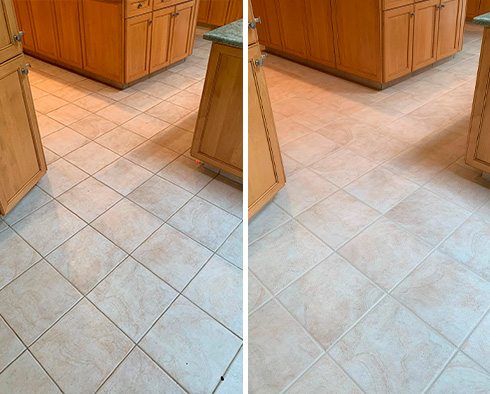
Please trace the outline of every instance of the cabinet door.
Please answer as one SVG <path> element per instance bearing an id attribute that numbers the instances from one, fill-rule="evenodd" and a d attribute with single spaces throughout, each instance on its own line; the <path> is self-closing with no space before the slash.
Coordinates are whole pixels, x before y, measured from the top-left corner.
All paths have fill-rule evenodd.
<path id="1" fill-rule="evenodd" d="M 228 24 L 237 20 L 243 18 L 243 1 L 241 0 L 230 0 L 229 6 L 226 18 L 225 24 Z"/>
<path id="2" fill-rule="evenodd" d="M 331 67 L 335 67 L 335 56 L 332 17 L 330 2 L 323 0 L 305 0 L 306 24 L 308 43 L 308 58 L 316 62 L 324 64 Z"/>
<path id="3" fill-rule="evenodd" d="M 22 52 L 22 46 L 20 42 L 14 39 L 14 35 L 18 35 L 18 29 L 14 10 L 14 6 L 11 0 L 0 0 L 0 63 L 17 55 Z"/>
<path id="4" fill-rule="evenodd" d="M 83 23 L 82 28 L 82 50 L 84 65 L 84 69 L 114 81 L 122 83 L 123 81 L 123 4 L 119 1 L 81 0 L 82 18 Z"/>
<path id="5" fill-rule="evenodd" d="M 173 14 L 175 10 L 175 7 L 169 7 L 153 13 L 153 21 L 151 45 L 150 66 L 150 72 L 153 72 L 170 64 L 170 54 L 169 49 Z"/>
<path id="6" fill-rule="evenodd" d="M 32 51 L 36 51 L 31 17 L 27 0 L 14 0 L 15 9 L 16 13 L 19 29 L 25 33 L 22 37 L 22 44 L 23 48 Z"/>
<path id="7" fill-rule="evenodd" d="M 480 4 L 480 0 L 467 0 L 467 8 L 466 17 L 470 18 L 474 18 L 475 16 L 479 15 Z"/>
<path id="8" fill-rule="evenodd" d="M 248 63 L 248 116 L 249 126 L 248 130 L 249 160 L 249 174 L 248 178 L 249 194 L 249 218 L 259 211 L 285 184 L 286 180 L 270 102 L 264 71 L 262 67 L 256 65 L 255 60 L 261 59 L 261 53 L 257 43 L 249 48 Z"/>
<path id="9" fill-rule="evenodd" d="M 439 23 L 438 45 L 437 56 L 437 60 L 439 60 L 454 54 L 458 51 L 459 35 L 460 8 L 462 4 L 462 0 L 442 0 L 441 3 Z"/>
<path id="10" fill-rule="evenodd" d="M 25 56 L 21 55 L 0 65 L 0 111 L 1 115 L 0 121 L 0 212 L 3 216 L 12 209 L 15 205 L 39 180 L 46 172 L 46 165 L 27 75 L 20 71 L 25 65 Z"/>
<path id="11" fill-rule="evenodd" d="M 307 57 L 306 38 L 306 24 L 304 8 L 304 4 L 302 0 L 290 0 L 286 1 L 276 1 L 278 17 L 279 15 L 281 37 L 284 51 L 293 55 L 303 57 Z"/>
<path id="12" fill-rule="evenodd" d="M 59 60 L 71 65 L 81 68 L 83 67 L 82 62 L 81 36 L 80 27 L 79 2 L 72 0 L 54 0 L 55 7 L 57 31 L 59 46 Z"/>
<path id="13" fill-rule="evenodd" d="M 199 5 L 198 13 L 197 17 L 197 21 L 201 23 L 208 23 L 209 13 L 210 12 L 211 0 L 200 0 Z"/>
<path id="14" fill-rule="evenodd" d="M 413 71 L 424 67 L 435 62 L 437 57 L 437 40 L 439 17 L 439 6 L 440 0 L 430 0 L 415 4 L 413 50 Z"/>
<path id="15" fill-rule="evenodd" d="M 34 34 L 37 51 L 39 54 L 47 56 L 53 59 L 58 59 L 58 47 L 56 27 L 56 18 L 53 0 L 29 0 L 30 9 L 33 22 Z"/>
<path id="16" fill-rule="evenodd" d="M 257 25 L 261 23 L 256 23 L 254 21 L 255 17 L 253 8 L 250 0 L 248 0 L 248 20 L 249 24 L 248 29 L 248 44 L 250 45 L 258 41 L 257 30 Z M 255 23 L 255 26 L 256 27 L 252 27 L 251 28 L 250 23 Z"/>
<path id="17" fill-rule="evenodd" d="M 477 14 L 477 15 L 481 15 L 490 12 L 490 0 L 480 0 L 479 8 Z"/>
<path id="18" fill-rule="evenodd" d="M 230 0 L 211 0 L 210 8 L 207 23 L 213 25 L 218 26 L 222 26 L 225 24 L 228 7 Z"/>
<path id="19" fill-rule="evenodd" d="M 336 45 L 337 63 L 338 69 L 376 81 L 381 82 L 382 78 L 382 63 L 380 34 L 381 28 L 380 7 L 379 0 L 331 0 L 332 10 L 334 25 L 334 33 Z"/>
<path id="20" fill-rule="evenodd" d="M 411 5 L 383 12 L 383 75 L 384 73 L 383 82 L 388 82 L 407 74 L 412 71 L 413 28 L 414 24 L 414 7 Z"/>
<path id="21" fill-rule="evenodd" d="M 151 22 L 152 14 L 151 13 L 140 16 L 126 19 L 125 25 L 125 55 L 126 75 L 125 82 L 127 83 L 138 79 L 148 74 L 150 67 Z"/>
<path id="22" fill-rule="evenodd" d="M 175 6 L 175 13 L 173 17 L 173 24 L 170 51 L 170 63 L 174 63 L 188 56 L 192 53 L 192 37 L 195 22 L 193 17 L 195 4 L 194 2 L 188 2 Z"/>
<path id="23" fill-rule="evenodd" d="M 277 0 L 252 0 L 252 4 L 254 11 L 254 16 L 261 19 L 261 23 L 257 24 L 257 32 L 259 40 L 262 45 L 275 49 L 281 50 L 283 49 L 277 9 Z"/>

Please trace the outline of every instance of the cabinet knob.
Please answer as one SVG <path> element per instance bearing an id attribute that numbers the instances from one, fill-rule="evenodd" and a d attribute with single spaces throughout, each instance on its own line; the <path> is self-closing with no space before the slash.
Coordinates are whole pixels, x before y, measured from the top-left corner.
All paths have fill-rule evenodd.
<path id="1" fill-rule="evenodd" d="M 142 8 L 143 7 L 143 3 L 139 3 L 138 6 L 138 8 Z"/>
<path id="2" fill-rule="evenodd" d="M 445 8 L 445 4 L 441 4 L 440 8 Z"/>
<path id="3" fill-rule="evenodd" d="M 411 12 L 410 14 L 413 18 L 415 16 L 415 12 Z"/>
<path id="4" fill-rule="evenodd" d="M 180 12 L 175 12 L 177 13 L 173 13 L 172 16 L 176 17 L 176 16 L 180 15 Z"/>
<path id="5" fill-rule="evenodd" d="M 24 75 L 28 75 L 29 71 L 28 68 L 31 68 L 31 64 L 28 63 L 24 66 L 27 68 L 21 68 L 21 73 L 26 74 Z"/>
<path id="6" fill-rule="evenodd" d="M 24 35 L 24 31 L 20 31 L 19 30 L 18 35 L 14 35 L 13 38 L 16 41 L 21 42 L 22 40 L 22 36 Z"/>
<path id="7" fill-rule="evenodd" d="M 252 21 L 248 23 L 249 28 L 254 29 L 256 29 L 256 25 L 257 23 L 261 23 L 261 18 L 259 17 L 257 18 L 256 18 Z"/>
<path id="8" fill-rule="evenodd" d="M 259 60 L 255 60 L 255 65 L 261 67 L 264 65 L 264 61 L 261 59 Z"/>
<path id="9" fill-rule="evenodd" d="M 149 24 L 153 24 L 153 20 L 149 20 Z"/>

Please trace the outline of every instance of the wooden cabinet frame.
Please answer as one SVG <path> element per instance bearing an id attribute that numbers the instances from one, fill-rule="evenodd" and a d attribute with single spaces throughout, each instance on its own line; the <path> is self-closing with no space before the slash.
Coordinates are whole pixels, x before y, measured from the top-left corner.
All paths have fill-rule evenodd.
<path id="1" fill-rule="evenodd" d="M 5 61 L 22 53 L 22 44 L 18 41 L 14 40 L 14 35 L 18 35 L 19 31 L 17 23 L 15 14 L 15 10 L 12 2 L 7 0 L 0 0 L 0 6 L 3 10 L 0 14 L 0 18 L 4 19 L 2 25 L 6 28 L 0 31 L 0 35 L 3 42 L 9 43 L 1 48 L 0 49 L 0 63 L 3 63 Z"/>

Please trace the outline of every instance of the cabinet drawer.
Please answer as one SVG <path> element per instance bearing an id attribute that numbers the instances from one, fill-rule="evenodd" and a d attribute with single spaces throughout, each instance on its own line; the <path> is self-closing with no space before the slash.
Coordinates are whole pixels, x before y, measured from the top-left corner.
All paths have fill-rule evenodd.
<path id="1" fill-rule="evenodd" d="M 154 0 L 153 10 L 158 10 L 163 8 L 172 6 L 185 2 L 185 0 Z"/>
<path id="2" fill-rule="evenodd" d="M 382 3 L 383 10 L 387 10 L 403 6 L 410 5 L 415 3 L 415 0 L 383 0 Z"/>
<path id="3" fill-rule="evenodd" d="M 152 10 L 153 2 L 153 0 L 126 0 L 125 7 L 125 12 L 126 18 L 132 17 L 134 16 L 141 15 Z"/>

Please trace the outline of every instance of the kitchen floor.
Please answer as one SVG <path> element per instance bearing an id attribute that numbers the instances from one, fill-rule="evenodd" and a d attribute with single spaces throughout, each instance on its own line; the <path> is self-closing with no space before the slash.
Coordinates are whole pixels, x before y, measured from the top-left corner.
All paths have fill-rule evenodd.
<path id="1" fill-rule="evenodd" d="M 490 382 L 490 182 L 463 161 L 482 37 L 482 28 L 467 23 L 464 49 L 448 62 L 383 91 L 375 91 L 271 55 L 264 64 L 287 176 L 287 186 L 250 222 L 249 235 L 249 382 L 251 393 L 273 394 L 278 393 L 489 393 Z"/>
<path id="2" fill-rule="evenodd" d="M 49 168 L 48 173 L 0 224 L 0 393 L 23 393 L 240 393 L 242 385 L 242 186 L 205 168 L 190 157 L 189 152 L 211 44 L 201 38 L 204 31 L 199 29 L 193 54 L 186 62 L 123 91 L 118 90 L 32 58 L 27 59 L 33 65 L 29 76 Z"/>

